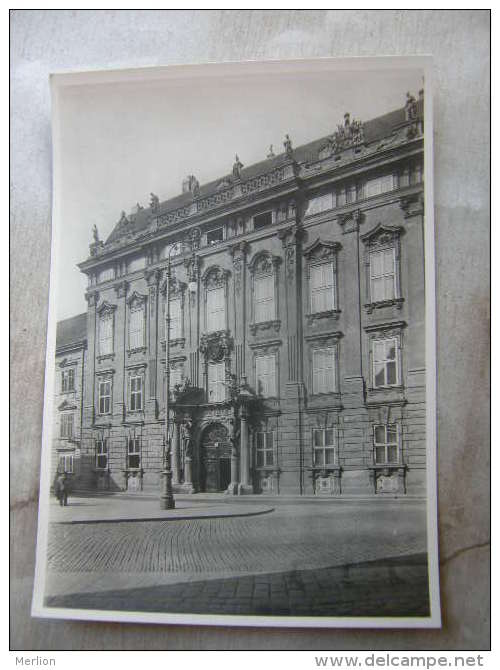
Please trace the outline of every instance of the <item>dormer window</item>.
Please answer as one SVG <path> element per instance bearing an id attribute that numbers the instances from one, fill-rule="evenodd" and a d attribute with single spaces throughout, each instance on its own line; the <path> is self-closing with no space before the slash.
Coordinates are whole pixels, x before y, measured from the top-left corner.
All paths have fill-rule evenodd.
<path id="1" fill-rule="evenodd" d="M 257 215 L 253 217 L 254 229 L 257 230 L 272 224 L 272 213 L 273 212 L 270 211 Z"/>

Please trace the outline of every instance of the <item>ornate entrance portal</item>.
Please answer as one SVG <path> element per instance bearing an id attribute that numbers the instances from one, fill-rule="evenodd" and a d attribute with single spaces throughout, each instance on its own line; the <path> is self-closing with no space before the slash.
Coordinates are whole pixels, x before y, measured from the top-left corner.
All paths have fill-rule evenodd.
<path id="1" fill-rule="evenodd" d="M 231 446 L 227 429 L 221 423 L 215 423 L 208 426 L 203 433 L 200 442 L 200 490 L 204 492 L 218 492 L 225 491 L 228 487 L 231 481 Z"/>

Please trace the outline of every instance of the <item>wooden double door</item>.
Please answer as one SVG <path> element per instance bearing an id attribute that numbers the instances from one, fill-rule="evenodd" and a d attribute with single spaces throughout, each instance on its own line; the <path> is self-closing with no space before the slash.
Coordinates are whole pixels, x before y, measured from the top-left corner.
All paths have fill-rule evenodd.
<path id="1" fill-rule="evenodd" d="M 204 492 L 221 492 L 227 489 L 231 481 L 231 446 L 227 429 L 221 423 L 215 423 L 207 427 L 201 436 L 199 455 L 200 453 L 200 490 Z"/>

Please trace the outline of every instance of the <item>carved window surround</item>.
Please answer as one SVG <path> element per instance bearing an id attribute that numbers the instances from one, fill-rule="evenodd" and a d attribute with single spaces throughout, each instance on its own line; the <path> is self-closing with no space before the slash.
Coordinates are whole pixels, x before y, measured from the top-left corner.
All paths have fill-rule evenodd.
<path id="1" fill-rule="evenodd" d="M 329 240 L 324 240 L 319 237 L 303 251 L 304 258 L 306 259 L 307 265 L 306 277 L 309 312 L 306 316 L 308 324 L 311 325 L 317 320 L 328 318 L 338 319 L 340 312 L 338 308 L 337 254 L 341 247 L 340 243 Z M 327 289 L 327 293 L 318 294 L 318 288 L 313 287 L 311 275 L 314 270 L 319 268 L 322 273 L 326 269 L 330 272 L 331 267 L 332 286 L 325 287 L 321 290 Z M 318 311 L 313 302 L 319 299 L 324 300 L 325 295 L 331 303 L 329 309 Z"/>
<path id="2" fill-rule="evenodd" d="M 209 319 L 207 307 L 208 301 L 208 292 L 217 289 L 223 289 L 224 301 L 224 323 L 222 324 L 223 328 L 219 330 L 228 330 L 228 280 L 230 273 L 230 271 L 219 266 L 212 265 L 206 269 L 201 278 L 204 288 L 203 295 L 204 299 L 204 303 L 203 307 L 205 331 L 209 333 L 208 328 Z M 220 331 L 211 331 L 215 333 Z"/>
<path id="3" fill-rule="evenodd" d="M 126 413 L 129 418 L 134 417 L 133 421 L 137 416 L 141 420 L 144 418 L 145 406 L 146 371 L 147 363 L 138 363 L 126 366 L 127 390 L 127 400 Z M 141 377 L 141 408 L 132 410 L 131 407 L 131 379 L 137 377 Z"/>
<path id="4" fill-rule="evenodd" d="M 395 226 L 379 223 L 370 231 L 359 237 L 365 246 L 364 258 L 365 272 L 365 291 L 368 299 L 364 306 L 367 313 L 372 313 L 374 310 L 392 306 L 401 309 L 404 301 L 401 289 L 401 236 L 404 232 L 403 228 L 399 226 Z M 371 260 L 373 252 L 383 252 L 385 251 L 394 253 L 394 264 L 393 268 L 394 280 L 393 296 L 387 299 L 381 300 L 373 300 L 372 295 Z"/>
<path id="5" fill-rule="evenodd" d="M 127 299 L 126 302 L 128 308 L 127 321 L 127 342 L 128 340 L 127 356 L 129 357 L 134 354 L 138 354 L 145 353 L 147 349 L 146 343 L 147 339 L 147 333 L 146 329 L 147 319 L 147 313 L 146 309 L 147 301 L 147 296 L 134 291 Z M 143 345 L 136 347 L 130 347 L 130 324 L 131 312 L 134 310 L 142 310 L 142 337 Z"/>
<path id="6" fill-rule="evenodd" d="M 250 332 L 254 335 L 260 330 L 268 330 L 272 328 L 278 333 L 281 324 L 279 318 L 279 268 L 283 259 L 279 256 L 273 255 L 266 250 L 261 250 L 254 255 L 248 265 L 252 280 L 251 289 L 251 317 Z M 273 293 L 272 308 L 272 318 L 261 321 L 257 321 L 256 306 L 256 292 L 255 287 L 258 280 L 267 277 L 272 278 Z"/>
<path id="7" fill-rule="evenodd" d="M 368 335 L 369 347 L 369 378 L 367 388 L 366 404 L 396 404 L 404 401 L 403 371 L 402 362 L 403 334 L 403 330 L 407 325 L 405 321 L 394 321 L 384 323 L 365 326 L 364 329 Z M 392 339 L 396 341 L 396 356 L 395 361 L 397 373 L 396 374 L 396 383 L 388 385 L 384 384 L 375 386 L 374 379 L 374 343 Z"/>
<path id="8" fill-rule="evenodd" d="M 98 346 L 101 347 L 101 337 L 102 319 L 107 316 L 110 316 L 111 320 L 112 343 L 110 352 L 102 353 L 98 353 L 97 358 L 98 362 L 100 363 L 105 360 L 113 360 L 115 355 L 114 351 L 115 349 L 115 312 L 118 307 L 104 300 L 96 310 L 99 318 L 98 327 Z"/>

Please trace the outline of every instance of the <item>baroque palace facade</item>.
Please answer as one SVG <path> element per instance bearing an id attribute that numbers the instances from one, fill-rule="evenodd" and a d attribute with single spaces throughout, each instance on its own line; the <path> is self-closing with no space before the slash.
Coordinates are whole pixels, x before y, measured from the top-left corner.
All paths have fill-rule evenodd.
<path id="1" fill-rule="evenodd" d="M 332 135 L 295 149 L 286 135 L 283 152 L 245 168 L 237 156 L 230 174 L 203 186 L 192 175 L 185 179 L 180 195 L 163 203 L 152 193 L 149 207 L 136 206 L 130 215 L 124 213 L 105 243 L 95 230 L 89 258 L 78 266 L 88 276 L 87 313 L 58 324 L 54 469 L 69 472 L 75 488 L 159 492 L 165 455 L 165 382 L 169 350 L 170 394 L 168 422 L 174 492 L 209 492 L 323 495 L 425 495 L 425 346 L 423 159 L 423 94 L 408 96 L 404 107 L 365 123 L 346 118 Z M 166 347 L 165 324 L 166 269 L 170 259 L 170 347 Z"/>

